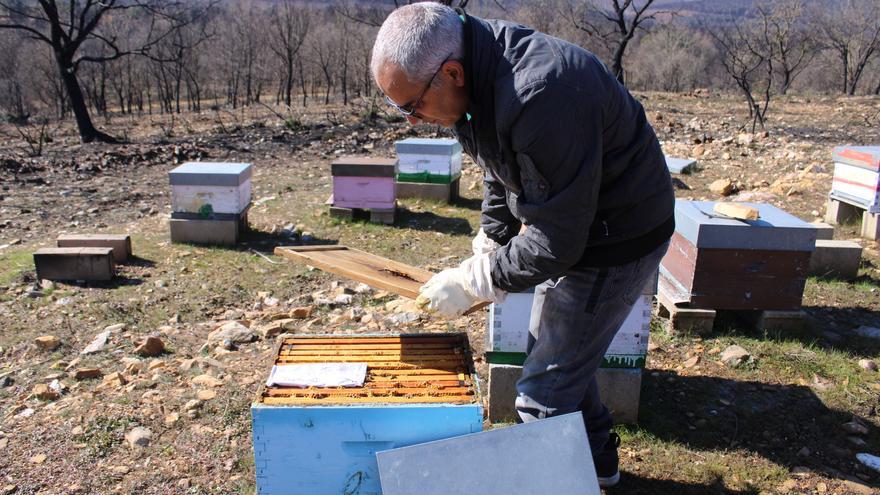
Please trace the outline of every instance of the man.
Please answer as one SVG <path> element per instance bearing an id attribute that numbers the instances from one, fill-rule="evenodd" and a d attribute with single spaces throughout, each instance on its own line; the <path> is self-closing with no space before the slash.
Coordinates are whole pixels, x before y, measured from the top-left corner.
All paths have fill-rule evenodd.
<path id="1" fill-rule="evenodd" d="M 395 10 L 382 25 L 373 48 L 372 73 L 389 104 L 404 114 L 411 124 L 426 123 L 449 127 L 485 174 L 480 232 L 473 242 L 474 255 L 455 268 L 440 272 L 421 288 L 419 301 L 428 310 L 450 317 L 459 315 L 478 300 L 501 301 L 507 293 L 535 287 L 528 354 L 517 388 L 516 408 L 523 422 L 580 410 L 583 414 L 601 486 L 611 486 L 619 480 L 617 448 L 620 438 L 610 433 L 611 417 L 598 396 L 595 373 L 610 342 L 658 266 L 673 231 L 674 193 L 660 146 L 640 104 L 618 82 L 596 57 L 582 48 L 511 22 L 480 19 L 435 3 L 417 3 Z"/>

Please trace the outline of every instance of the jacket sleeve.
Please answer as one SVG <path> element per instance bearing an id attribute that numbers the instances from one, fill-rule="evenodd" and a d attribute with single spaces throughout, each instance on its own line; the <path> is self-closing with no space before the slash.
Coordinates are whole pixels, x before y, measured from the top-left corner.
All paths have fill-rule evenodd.
<path id="1" fill-rule="evenodd" d="M 528 225 L 528 229 L 494 252 L 492 268 L 493 283 L 501 289 L 514 292 L 524 290 L 562 273 L 579 261 L 586 247 L 590 227 L 596 215 L 601 178 L 603 149 L 603 106 L 595 95 L 583 95 L 583 91 L 557 83 L 550 92 L 545 86 L 533 88 L 529 94 L 521 97 L 519 109 L 510 123 L 509 137 L 519 171 L 522 190 L 512 201 L 519 217 Z"/>
<path id="2" fill-rule="evenodd" d="M 481 227 L 489 238 L 503 246 L 518 233 L 521 223 L 511 212 L 506 202 L 505 188 L 486 170 L 484 176 L 484 196 L 481 209 Z"/>

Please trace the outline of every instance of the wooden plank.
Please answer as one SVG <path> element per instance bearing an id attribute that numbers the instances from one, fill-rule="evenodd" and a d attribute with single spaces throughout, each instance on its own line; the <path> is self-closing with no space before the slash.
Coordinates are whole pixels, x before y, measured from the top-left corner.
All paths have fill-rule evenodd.
<path id="1" fill-rule="evenodd" d="M 433 276 L 433 272 L 394 261 L 386 258 L 343 246 L 327 246 L 327 249 L 298 250 L 290 247 L 276 247 L 275 254 L 290 259 L 296 259 L 330 273 L 348 278 L 412 299 L 418 298 L 419 288 Z M 485 307 L 490 303 L 484 301 L 473 306 L 464 313 L 468 314 Z M 313 249 L 317 246 L 307 246 Z"/>
<path id="2" fill-rule="evenodd" d="M 719 202 L 714 205 L 713 212 L 733 218 L 748 220 L 758 220 L 760 216 L 759 211 L 756 209 L 740 203 L 724 202 Z"/>
<path id="3" fill-rule="evenodd" d="M 360 345 L 377 344 L 436 344 L 440 343 L 445 345 L 462 343 L 462 338 L 458 336 L 453 337 L 447 336 L 434 336 L 430 334 L 423 335 L 411 335 L 400 337 L 365 337 L 361 338 L 357 337 L 310 337 L 302 336 L 287 338 L 282 341 L 282 345 L 291 344 L 356 344 Z"/>
<path id="4" fill-rule="evenodd" d="M 399 387 L 387 386 L 357 388 L 353 389 L 341 388 L 309 388 L 305 389 L 289 388 L 275 388 L 267 390 L 268 397 L 297 397 L 313 395 L 327 395 L 348 397 L 388 395 L 402 395 L 400 394 L 433 396 L 440 395 L 469 395 L 471 391 L 468 387 L 453 386 L 449 387 Z"/>
<path id="5" fill-rule="evenodd" d="M 437 396 L 434 397 L 347 397 L 337 403 L 341 404 L 364 403 L 409 403 L 411 404 L 428 403 L 468 404 L 473 402 L 474 396 L 459 397 L 453 396 Z M 312 398 L 268 397 L 263 397 L 262 403 L 268 405 L 325 405 L 338 402 L 329 399 Z"/>

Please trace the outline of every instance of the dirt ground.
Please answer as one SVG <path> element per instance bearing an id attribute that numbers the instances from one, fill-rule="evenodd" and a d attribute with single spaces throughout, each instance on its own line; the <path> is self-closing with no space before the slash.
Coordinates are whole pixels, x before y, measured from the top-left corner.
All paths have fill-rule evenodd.
<path id="1" fill-rule="evenodd" d="M 436 271 L 465 257 L 479 222 L 480 175 L 471 162 L 464 163 L 461 200 L 451 205 L 425 200 L 403 200 L 392 227 L 330 218 L 324 203 L 331 191 L 329 164 L 338 155 L 393 156 L 393 141 L 410 136 L 446 136 L 446 131 L 363 117 L 359 108 L 313 106 L 288 112 L 286 121 L 262 108 L 167 116 L 115 116 L 98 124 L 131 143 L 80 145 L 69 122 L 55 126 L 41 156 L 27 157 L 30 147 L 7 125 L 0 132 L 0 214 L 0 494 L 145 493 L 255 493 L 249 405 L 272 364 L 274 340 L 263 335 L 281 320 L 297 333 L 349 333 L 467 331 L 473 348 L 478 372 L 484 378 L 485 312 L 449 322 L 428 318 L 396 298 L 274 256 L 274 246 L 304 242 L 334 241 Z M 609 493 L 672 494 L 877 493 L 880 474 L 856 460 L 856 453 L 880 454 L 880 374 L 863 363 L 880 359 L 880 343 L 852 334 L 859 325 L 880 327 L 880 246 L 858 238 L 858 224 L 836 226 L 835 239 L 856 239 L 863 247 L 862 267 L 855 282 L 810 278 L 803 298 L 810 324 L 802 331 L 783 333 L 754 332 L 731 320 L 706 336 L 668 335 L 656 318 L 643 383 L 639 426 L 620 426 L 623 481 Z M 833 169 L 830 150 L 837 144 L 880 144 L 880 98 L 790 97 L 774 102 L 766 130 L 753 134 L 744 129 L 746 106 L 733 97 L 702 91 L 691 94 L 639 94 L 667 155 L 697 158 L 699 170 L 675 177 L 678 198 L 721 199 L 708 185 L 729 180 L 733 200 L 769 202 L 809 222 L 823 216 Z M 167 171 L 187 160 L 236 161 L 254 163 L 252 231 L 235 250 L 169 243 L 167 221 L 171 212 Z M 119 268 L 119 277 L 106 284 L 38 283 L 30 254 L 62 233 L 131 233 L 136 260 Z M 233 321 L 253 334 L 254 342 L 208 344 L 210 332 Z M 719 353 L 733 343 L 748 349 L 749 362 L 735 368 L 720 363 Z M 165 352 L 145 359 L 134 351 L 150 335 L 164 342 Z M 80 353 L 103 330 L 109 337 L 99 352 Z M 77 379 L 71 374 L 84 369 L 100 369 L 97 379 Z M 54 348 L 36 340 L 46 335 L 58 337 Z M 138 427 L 149 429 L 149 439 L 135 439 Z"/>

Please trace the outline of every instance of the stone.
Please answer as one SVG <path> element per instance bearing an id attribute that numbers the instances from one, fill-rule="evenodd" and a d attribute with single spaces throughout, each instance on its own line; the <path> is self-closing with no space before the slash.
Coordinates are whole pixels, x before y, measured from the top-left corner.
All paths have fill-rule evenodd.
<path id="1" fill-rule="evenodd" d="M 208 387 L 221 387 L 224 383 L 223 381 L 208 374 L 203 374 L 195 377 L 190 382 L 195 385 L 200 385 Z"/>
<path id="2" fill-rule="evenodd" d="M 867 435 L 869 432 L 868 428 L 864 425 L 857 421 L 851 421 L 841 425 L 841 428 L 847 433 L 857 435 Z"/>
<path id="3" fill-rule="evenodd" d="M 36 338 L 35 341 L 36 345 L 42 350 L 47 351 L 51 351 L 56 349 L 62 344 L 59 338 L 53 335 L 45 335 Z"/>
<path id="4" fill-rule="evenodd" d="M 701 359 L 699 355 L 697 355 L 688 359 L 683 363 L 683 367 L 686 368 L 691 368 L 699 364 L 700 360 Z"/>
<path id="5" fill-rule="evenodd" d="M 97 335 L 79 354 L 89 354 L 98 352 L 102 350 L 106 344 L 111 332 L 106 330 Z"/>
<path id="6" fill-rule="evenodd" d="M 127 432 L 124 436 L 125 439 L 132 448 L 141 447 L 145 447 L 149 445 L 152 437 L 152 433 L 150 429 L 142 427 L 135 427 Z"/>
<path id="7" fill-rule="evenodd" d="M 36 384 L 32 390 L 32 394 L 38 399 L 46 401 L 51 401 L 56 400 L 61 397 L 59 392 L 50 388 L 47 384 Z"/>
<path id="8" fill-rule="evenodd" d="M 274 338 L 282 333 L 294 331 L 297 325 L 296 320 L 292 318 L 285 318 L 277 320 L 271 322 L 258 328 L 257 332 L 261 335 L 263 339 L 270 339 Z"/>
<path id="9" fill-rule="evenodd" d="M 859 367 L 866 370 L 871 371 L 877 371 L 878 367 L 875 361 L 868 359 L 860 359 L 858 362 Z"/>
<path id="10" fill-rule="evenodd" d="M 170 426 L 177 422 L 178 421 L 180 417 L 178 413 L 174 412 L 171 413 L 167 414 L 166 414 L 164 418 L 164 422 L 166 426 Z"/>
<path id="11" fill-rule="evenodd" d="M 207 344 L 211 346 L 219 344 L 228 339 L 234 343 L 246 343 L 251 342 L 257 339 L 256 334 L 247 327 L 235 321 L 224 322 L 220 327 L 208 334 Z"/>
<path id="12" fill-rule="evenodd" d="M 735 367 L 751 360 L 751 354 L 739 345 L 731 345 L 722 352 L 720 358 L 721 362 L 726 365 Z"/>
<path id="13" fill-rule="evenodd" d="M 163 353 L 165 349 L 164 343 L 160 338 L 153 336 L 149 336 L 133 351 L 137 354 L 144 357 L 154 357 Z"/>
<path id="14" fill-rule="evenodd" d="M 871 487 L 864 484 L 849 480 L 843 480 L 842 482 L 844 489 L 844 493 L 855 495 L 876 495 L 876 491 Z"/>
<path id="15" fill-rule="evenodd" d="M 290 315 L 293 318 L 299 319 L 303 319 L 311 317 L 312 313 L 313 313 L 314 307 L 310 305 L 311 306 L 298 307 L 291 310 Z"/>
<path id="16" fill-rule="evenodd" d="M 214 390 L 199 390 L 196 395 L 197 398 L 202 401 L 207 401 L 216 398 L 217 394 Z"/>
<path id="17" fill-rule="evenodd" d="M 17 491 L 17 485 L 12 484 L 8 484 L 3 487 L 0 491 L 0 495 L 10 495 Z"/>
<path id="18" fill-rule="evenodd" d="M 852 331 L 857 335 L 868 338 L 876 339 L 880 339 L 880 328 L 878 328 L 867 326 L 861 326 Z"/>
<path id="19" fill-rule="evenodd" d="M 722 196 L 728 196 L 732 194 L 735 190 L 735 186 L 730 180 L 726 179 L 718 179 L 710 184 L 709 188 L 712 193 L 718 194 Z"/>
<path id="20" fill-rule="evenodd" d="M 108 326 L 103 329 L 103 332 L 107 332 L 114 333 L 123 332 L 126 327 L 127 326 L 123 323 L 116 323 L 118 324 L 113 324 Z"/>
<path id="21" fill-rule="evenodd" d="M 118 372 L 114 372 L 110 374 L 105 376 L 101 384 L 101 388 L 117 388 L 122 386 L 128 383 L 128 381 L 122 373 Z"/>
<path id="22" fill-rule="evenodd" d="M 47 455 L 43 454 L 38 454 L 33 456 L 29 459 L 31 463 L 37 464 L 41 464 L 44 463 L 47 459 Z"/>

